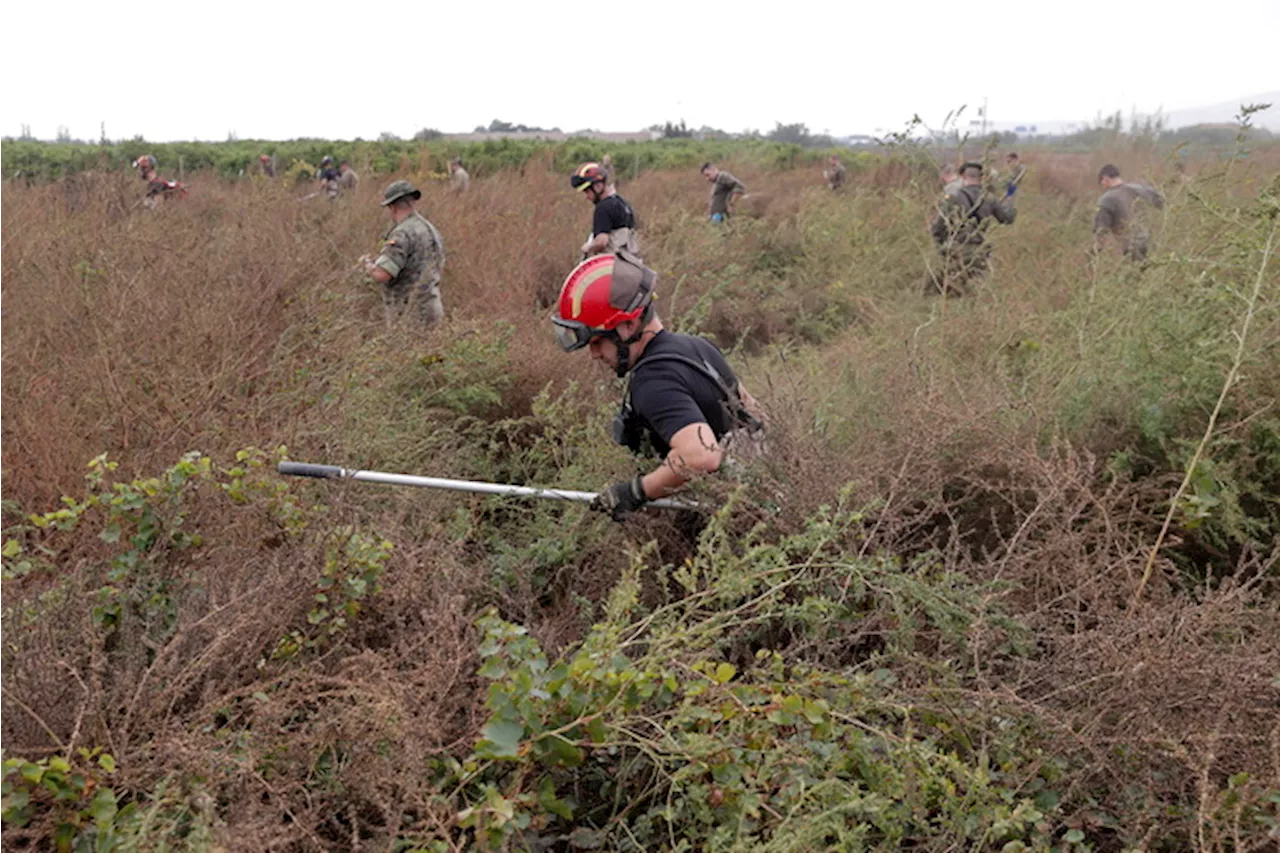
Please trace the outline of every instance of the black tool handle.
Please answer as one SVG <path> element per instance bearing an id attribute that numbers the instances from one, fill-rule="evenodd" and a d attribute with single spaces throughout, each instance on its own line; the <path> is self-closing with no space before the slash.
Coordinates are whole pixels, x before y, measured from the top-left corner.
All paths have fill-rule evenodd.
<path id="1" fill-rule="evenodd" d="M 278 472 L 283 475 L 323 478 L 341 478 L 344 470 L 337 466 L 285 461 L 278 464 Z"/>

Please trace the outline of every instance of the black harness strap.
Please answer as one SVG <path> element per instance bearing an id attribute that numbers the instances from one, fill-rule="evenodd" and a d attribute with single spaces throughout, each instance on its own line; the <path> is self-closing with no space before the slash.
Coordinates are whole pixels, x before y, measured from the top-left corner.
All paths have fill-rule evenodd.
<path id="1" fill-rule="evenodd" d="M 631 375 L 647 364 L 668 361 L 683 363 L 695 369 L 711 380 L 721 391 L 730 407 L 730 412 L 737 423 L 753 431 L 762 430 L 764 425 L 748 411 L 739 396 L 736 388 L 730 388 L 717 370 L 705 359 L 697 360 L 679 353 L 655 353 L 643 359 L 632 368 Z M 631 404 L 630 377 L 624 399 L 624 408 L 630 409 Z"/>

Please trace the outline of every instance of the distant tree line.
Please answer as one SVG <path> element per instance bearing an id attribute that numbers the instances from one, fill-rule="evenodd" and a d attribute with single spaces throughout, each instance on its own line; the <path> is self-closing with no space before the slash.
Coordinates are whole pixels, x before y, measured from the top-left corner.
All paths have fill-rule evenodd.
<path id="1" fill-rule="evenodd" d="M 480 125 L 476 126 L 473 132 L 478 133 L 511 133 L 515 132 L 550 133 L 558 133 L 562 132 L 559 127 L 545 128 L 537 126 L 531 126 L 503 121 L 498 119 L 493 119 L 487 127 Z"/>

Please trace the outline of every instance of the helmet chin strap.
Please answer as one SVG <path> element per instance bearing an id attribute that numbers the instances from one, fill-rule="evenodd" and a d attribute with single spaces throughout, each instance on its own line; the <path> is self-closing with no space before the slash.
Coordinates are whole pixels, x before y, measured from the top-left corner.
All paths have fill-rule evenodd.
<path id="1" fill-rule="evenodd" d="M 630 344 L 636 341 L 638 336 L 625 341 L 615 334 L 615 342 L 617 353 L 617 364 L 615 367 L 615 373 L 617 377 L 621 378 L 625 376 L 631 367 L 629 355 Z"/>
<path id="2" fill-rule="evenodd" d="M 645 332 L 645 328 L 652 314 L 652 305 L 649 304 L 638 320 L 640 324 L 635 334 L 631 338 L 623 340 L 614 329 L 612 334 L 617 350 L 617 364 L 615 368 L 615 375 L 620 378 L 625 376 L 632 366 L 630 362 L 630 346 L 640 340 Z"/>

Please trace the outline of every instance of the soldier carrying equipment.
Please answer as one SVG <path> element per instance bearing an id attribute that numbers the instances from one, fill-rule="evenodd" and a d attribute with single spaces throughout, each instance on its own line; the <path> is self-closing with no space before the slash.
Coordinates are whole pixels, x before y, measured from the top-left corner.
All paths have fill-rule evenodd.
<path id="1" fill-rule="evenodd" d="M 962 186 L 948 194 L 941 204 L 931 226 L 931 232 L 940 254 L 941 270 L 931 273 L 927 288 L 929 292 L 947 295 L 964 295 L 972 281 L 985 275 L 989 265 L 990 248 L 986 243 L 986 235 L 992 220 L 1004 224 L 1011 224 L 1017 216 L 1010 196 L 997 201 L 986 194 L 982 186 L 982 164 L 968 161 L 961 168 Z"/>

